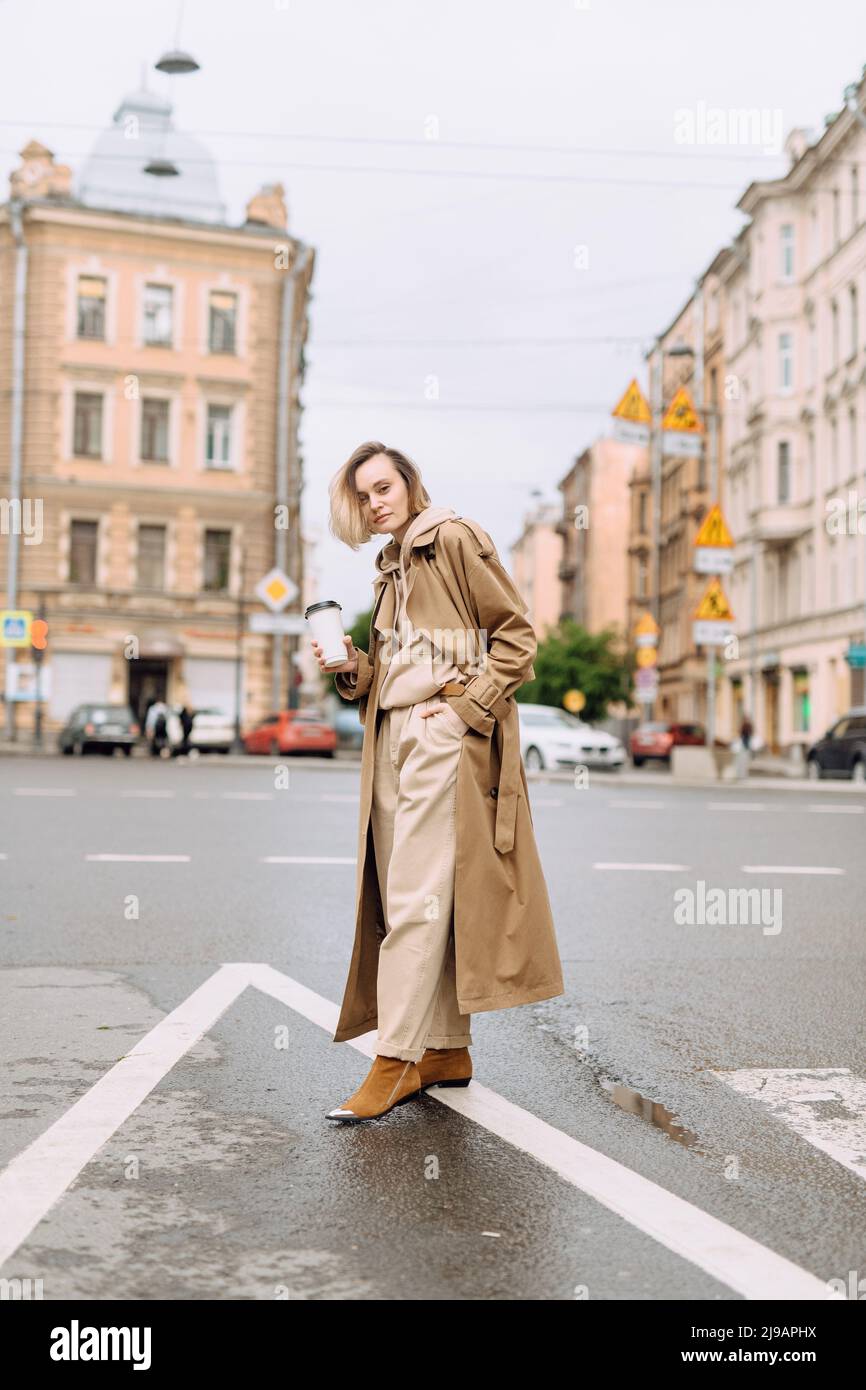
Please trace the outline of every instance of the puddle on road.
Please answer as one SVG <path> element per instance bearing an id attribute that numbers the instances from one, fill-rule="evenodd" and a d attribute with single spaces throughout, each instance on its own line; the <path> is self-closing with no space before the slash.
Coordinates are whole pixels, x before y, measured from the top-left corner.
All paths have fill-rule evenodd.
<path id="1" fill-rule="evenodd" d="M 672 1139 L 699 1154 L 703 1154 L 704 1150 L 698 1146 L 698 1136 L 678 1123 L 673 1113 L 660 1103 L 617 1081 L 604 1077 L 597 1077 L 599 1084 L 613 1102 L 626 1112 L 640 1117 L 661 1130 Z"/>

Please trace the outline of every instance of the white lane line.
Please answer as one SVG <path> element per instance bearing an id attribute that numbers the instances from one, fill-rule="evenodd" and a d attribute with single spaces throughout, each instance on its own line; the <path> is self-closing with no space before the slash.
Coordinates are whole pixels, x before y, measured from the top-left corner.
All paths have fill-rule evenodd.
<path id="1" fill-rule="evenodd" d="M 732 1071 L 716 1071 L 711 1073 L 740 1093 L 767 1106 L 771 1114 L 811 1144 L 866 1180 L 866 1081 L 846 1068 L 823 1068 L 817 1069 L 781 1068 L 777 1069 L 743 1069 Z"/>
<path id="2" fill-rule="evenodd" d="M 339 1007 L 266 963 L 225 963 L 186 1000 L 162 1020 L 54 1124 L 10 1162 L 0 1176 L 0 1268 L 7 1261 L 72 1184 L 80 1172 L 185 1053 L 213 1026 L 249 983 L 332 1035 L 339 1017 Z M 828 1285 L 804 1269 L 653 1182 L 557 1129 L 473 1080 L 472 1090 L 457 1098 L 439 1091 L 427 1094 L 532 1157 L 669 1250 L 749 1299 L 828 1299 Z M 371 1060 L 375 1053 L 375 1029 L 348 1044 Z"/>
<path id="3" fill-rule="evenodd" d="M 84 855 L 86 861 L 103 862 L 190 862 L 190 855 L 159 854 L 98 853 Z"/>
<path id="4" fill-rule="evenodd" d="M 36 1140 L 15 1157 L 0 1175 L 0 1266 L 13 1254 L 94 1156 L 191 1046 L 203 1036 L 240 994 L 249 980 L 246 966 L 223 965 L 174 1011 L 163 1019 Z"/>
<path id="5" fill-rule="evenodd" d="M 752 802 L 715 802 L 711 801 L 706 804 L 706 809 L 716 811 L 763 811 L 767 810 L 766 803 Z"/>
<path id="6" fill-rule="evenodd" d="M 807 808 L 808 812 L 816 813 L 839 814 L 850 814 L 861 815 L 866 813 L 866 809 L 862 806 L 832 805 L 810 804 Z"/>
<path id="7" fill-rule="evenodd" d="M 655 862 L 597 862 L 592 865 L 595 870 L 652 871 L 686 871 L 689 866 L 684 864 Z"/>
<path id="8" fill-rule="evenodd" d="M 843 868 L 820 866 L 788 865 L 743 865 L 740 870 L 745 873 L 764 874 L 842 875 L 846 872 Z"/>
<path id="9" fill-rule="evenodd" d="M 129 789 L 121 791 L 121 797 L 136 798 L 170 799 L 176 797 L 176 791 L 170 790 Z"/>
<path id="10" fill-rule="evenodd" d="M 274 800 L 275 792 L 249 792 L 224 792 L 220 793 L 221 799 L 254 800 Z"/>
<path id="11" fill-rule="evenodd" d="M 260 857 L 259 862 L 278 864 L 353 864 L 357 862 L 355 857 L 301 856 L 266 856 Z"/>
<path id="12" fill-rule="evenodd" d="M 608 806 L 613 808 L 622 809 L 654 810 L 663 809 L 669 804 L 663 801 L 641 800 L 628 800 L 624 798 L 612 798 L 608 800 Z"/>
<path id="13" fill-rule="evenodd" d="M 66 796 L 73 797 L 77 795 L 77 790 L 72 788 L 52 788 L 30 787 L 18 787 L 13 789 L 15 796 L 32 796 L 61 797 Z"/>

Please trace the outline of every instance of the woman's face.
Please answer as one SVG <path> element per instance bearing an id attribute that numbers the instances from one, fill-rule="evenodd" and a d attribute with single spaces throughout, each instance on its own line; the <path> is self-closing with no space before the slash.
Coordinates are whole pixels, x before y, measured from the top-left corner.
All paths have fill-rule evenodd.
<path id="1" fill-rule="evenodd" d="M 387 456 L 378 454 L 357 468 L 355 475 L 355 487 L 365 520 L 373 535 L 399 532 L 407 525 L 410 518 L 408 489 L 401 475 Z"/>

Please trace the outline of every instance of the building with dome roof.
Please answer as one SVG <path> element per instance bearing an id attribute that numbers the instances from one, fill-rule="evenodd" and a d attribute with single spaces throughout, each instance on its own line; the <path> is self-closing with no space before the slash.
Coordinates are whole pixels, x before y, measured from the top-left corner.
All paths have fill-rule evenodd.
<path id="1" fill-rule="evenodd" d="M 289 232 L 283 185 L 267 184 L 248 199 L 242 224 L 228 224 L 215 161 L 202 142 L 174 128 L 170 103 L 143 88 L 126 95 L 76 173 L 36 139 L 24 145 L 0 214 L 0 377 L 9 387 L 0 393 L 0 496 L 7 500 L 0 530 L 0 568 L 9 576 L 4 608 L 45 615 L 50 633 L 43 667 L 43 723 L 50 733 L 82 702 L 129 702 L 141 720 L 154 698 L 236 714 L 238 599 L 265 614 L 254 587 L 274 566 L 285 572 L 295 593 L 285 611 L 303 632 L 304 570 L 300 518 L 300 400 L 314 250 Z M 241 727 L 293 701 L 295 637 L 245 629 L 241 641 Z M 31 649 L 6 648 L 6 734 L 25 733 L 34 725 Z M 144 171 L 155 160 L 173 163 L 178 173 L 159 177 Z M 26 534 L 25 518 L 39 515 L 38 534 Z"/>

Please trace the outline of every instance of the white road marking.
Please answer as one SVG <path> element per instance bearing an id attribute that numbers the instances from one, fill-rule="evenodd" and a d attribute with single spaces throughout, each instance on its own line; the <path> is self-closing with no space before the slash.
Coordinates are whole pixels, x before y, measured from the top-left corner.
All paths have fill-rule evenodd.
<path id="1" fill-rule="evenodd" d="M 269 801 L 274 799 L 275 792 L 222 792 L 219 796 L 223 799 L 252 800 L 265 800 Z"/>
<path id="2" fill-rule="evenodd" d="M 359 798 L 357 794 L 320 794 L 317 799 L 326 802 L 349 803 L 357 804 Z"/>
<path id="3" fill-rule="evenodd" d="M 608 806 L 619 809 L 659 810 L 664 808 L 669 804 L 663 801 L 639 800 L 628 800 L 624 798 L 612 798 L 608 800 Z"/>
<path id="4" fill-rule="evenodd" d="M 684 871 L 688 869 L 688 865 L 675 863 L 635 862 L 597 862 L 593 864 L 593 868 L 598 870 L 649 871 Z"/>
<path id="5" fill-rule="evenodd" d="M 711 802 L 706 803 L 706 809 L 716 811 L 763 811 L 767 810 L 766 803 L 752 802 Z"/>
<path id="6" fill-rule="evenodd" d="M 0 1267 L 12 1256 L 96 1154 L 184 1054 L 196 1043 L 250 984 L 333 1035 L 340 1007 L 265 963 L 225 963 L 187 999 L 161 1021 L 41 1136 L 15 1157 L 0 1175 Z M 474 1080 L 471 1089 L 458 1095 L 434 1091 L 427 1094 L 526 1153 L 655 1241 L 748 1299 L 828 1299 L 831 1295 L 824 1281 L 706 1212 L 552 1126 Z M 371 1060 L 375 1054 L 375 1029 L 348 1044 Z"/>
<path id="7" fill-rule="evenodd" d="M 138 798 L 149 798 L 170 799 L 176 797 L 176 791 L 172 790 L 129 789 L 121 791 L 121 797 Z"/>
<path id="8" fill-rule="evenodd" d="M 19 787 L 13 789 L 15 795 L 22 796 L 41 796 L 52 797 L 56 796 L 61 797 L 66 796 L 73 797 L 77 795 L 77 790 L 73 788 L 52 788 L 30 787 Z"/>
<path id="9" fill-rule="evenodd" d="M 190 862 L 190 855 L 158 854 L 145 854 L 95 853 L 85 855 L 85 859 L 89 861 L 114 862 Z"/>
<path id="10" fill-rule="evenodd" d="M 744 1069 L 733 1071 L 717 1071 L 713 1074 L 740 1093 L 767 1106 L 772 1115 L 794 1130 L 805 1140 L 866 1180 L 866 1081 L 846 1068 L 824 1068 L 816 1069 L 782 1068 L 778 1069 Z M 831 1107 L 831 1113 L 822 1114 L 822 1107 Z"/>
<path id="11" fill-rule="evenodd" d="M 4 1213 L 0 1229 L 0 1267 L 14 1253 L 94 1156 L 169 1071 L 219 1018 L 248 984 L 247 966 L 223 965 L 174 1011 L 164 1018 L 37 1139 L 17 1155 L 0 1174 L 0 1209 Z"/>
<path id="12" fill-rule="evenodd" d="M 817 875 L 841 875 L 845 873 L 844 869 L 836 867 L 793 865 L 741 865 L 742 872 L 758 874 L 794 874 Z"/>
<path id="13" fill-rule="evenodd" d="M 809 812 L 818 813 L 836 813 L 862 815 L 866 810 L 863 806 L 830 805 L 810 804 L 807 808 Z"/>
<path id="14" fill-rule="evenodd" d="M 268 856 L 260 857 L 259 862 L 279 864 L 356 864 L 356 857 L 298 856 Z"/>

